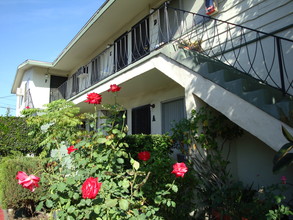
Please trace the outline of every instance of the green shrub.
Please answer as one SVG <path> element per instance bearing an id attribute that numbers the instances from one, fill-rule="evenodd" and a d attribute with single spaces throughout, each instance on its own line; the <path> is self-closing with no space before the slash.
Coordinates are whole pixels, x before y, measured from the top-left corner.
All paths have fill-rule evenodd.
<path id="1" fill-rule="evenodd" d="M 23 155 L 30 153 L 36 153 L 37 149 L 38 148 L 36 143 L 33 138 L 29 137 L 28 138 L 29 128 L 26 122 L 25 118 L 17 117 L 12 117 L 8 116 L 4 117 L 0 116 L 0 155 L 2 156 L 6 156 L 11 155 L 16 153 L 14 152 L 19 152 Z"/>
<path id="2" fill-rule="evenodd" d="M 79 126 L 83 124 L 82 123 L 81 117 L 79 117 L 80 112 L 79 108 L 75 106 L 74 102 L 69 102 L 61 99 L 44 105 L 45 108 L 41 109 L 25 109 L 21 112 L 25 117 L 28 124 L 30 128 L 29 136 L 37 141 L 37 145 L 40 149 L 41 156 L 48 156 L 50 150 L 56 148 L 59 142 L 65 141 L 69 141 L 69 142 L 73 139 L 72 136 L 76 135 L 80 130 Z"/>
<path id="3" fill-rule="evenodd" d="M 158 203 L 161 205 L 158 214 L 166 219 L 184 219 L 188 218 L 189 213 L 193 211 L 194 207 L 192 201 L 194 197 L 193 189 L 195 184 L 194 173 L 193 169 L 189 169 L 188 173 L 184 176 L 184 179 L 180 178 L 176 178 L 176 185 L 172 185 L 178 190 L 176 194 L 171 194 L 167 196 L 167 200 L 163 195 L 160 194 L 160 190 L 164 189 L 165 185 L 173 181 L 174 177 L 170 173 L 172 166 L 175 162 L 173 158 L 171 158 L 170 149 L 173 145 L 173 141 L 169 135 L 147 135 L 139 134 L 137 135 L 129 135 L 125 137 L 125 140 L 129 146 L 128 151 L 134 159 L 138 160 L 137 155 L 140 152 L 145 151 L 149 151 L 151 155 L 150 160 L 141 164 L 141 170 L 146 173 L 150 173 L 148 181 L 143 185 L 142 189 L 146 197 L 149 204 L 154 206 Z M 172 201 L 176 204 L 176 208 L 170 207 L 170 202 L 172 205 Z M 190 162 L 186 161 L 186 162 L 191 167 Z"/>
<path id="4" fill-rule="evenodd" d="M 188 208 L 192 206 L 186 195 L 192 195 L 187 188 L 193 185 L 188 180 L 192 173 L 190 168 L 184 178 L 177 178 L 171 173 L 174 162 L 171 158 L 169 153 L 172 142 L 169 136 L 145 135 L 127 136 L 123 120 L 124 116 L 119 120 L 121 108 L 116 102 L 114 107 L 109 109 L 114 117 L 106 118 L 105 122 L 99 130 L 95 126 L 98 119 L 96 113 L 97 106 L 94 104 L 95 113 L 85 114 L 86 119 L 93 123 L 93 131 L 89 132 L 75 130 L 78 123 L 67 126 L 63 126 L 56 122 L 43 131 L 43 135 L 38 137 L 45 139 L 46 147 L 50 157 L 46 171 L 41 174 L 41 179 L 49 184 L 48 192 L 42 198 L 36 210 L 49 210 L 56 213 L 58 219 L 163 219 L 181 219 L 174 216 L 179 209 L 183 220 L 188 211 L 182 212 L 181 204 L 186 204 Z M 72 108 L 66 108 L 70 103 L 53 103 L 44 110 L 42 115 L 28 119 L 38 132 L 46 123 L 56 120 L 56 115 L 60 116 L 67 111 L 71 112 Z M 96 179 L 102 184 L 101 188 L 93 198 L 84 197 L 82 187 L 88 179 Z M 151 158 L 146 161 L 139 160 L 136 153 L 148 150 L 151 154 Z M 73 119 L 79 120 L 79 115 L 67 113 L 68 117 L 64 123 L 66 124 Z M 68 154 L 68 148 L 76 150 Z M 59 104 L 66 107 L 60 110 Z"/>
<path id="5" fill-rule="evenodd" d="M 37 188 L 33 193 L 27 189 L 23 188 L 18 182 L 15 178 L 18 171 L 23 171 L 30 175 L 30 174 L 39 175 L 37 172 L 41 171 L 42 169 L 43 160 L 36 157 L 22 157 L 10 158 L 6 157 L 8 158 L 3 158 L 0 164 L 0 201 L 3 208 L 10 208 L 16 210 L 22 208 L 28 209 L 33 213 L 35 206 L 38 202 L 40 197 L 44 194 L 46 187 L 41 187 Z"/>

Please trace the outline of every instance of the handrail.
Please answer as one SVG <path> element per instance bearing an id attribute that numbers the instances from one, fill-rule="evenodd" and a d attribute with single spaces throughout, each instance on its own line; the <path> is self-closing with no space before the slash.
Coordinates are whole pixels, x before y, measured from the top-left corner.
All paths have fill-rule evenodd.
<path id="1" fill-rule="evenodd" d="M 292 71 L 292 67 L 290 59 L 285 57 L 288 56 L 293 58 L 293 49 L 288 51 L 288 48 L 292 48 L 293 44 L 293 40 L 240 25 L 203 15 L 202 15 L 169 6 L 167 7 L 179 13 L 192 15 L 194 21 L 193 25 L 195 28 L 188 31 L 184 37 L 187 38 L 191 41 L 194 40 L 202 41 L 202 53 L 211 58 L 218 60 L 238 69 L 244 73 L 250 75 L 264 83 L 281 90 L 284 94 L 293 95 L 293 77 L 288 74 Z M 286 55 L 284 51 L 285 47 L 287 50 Z M 201 20 L 200 22 L 196 23 L 196 20 Z"/>
<path id="2" fill-rule="evenodd" d="M 172 7 L 166 3 L 161 7 L 155 10 L 138 23 L 129 31 L 93 59 L 86 65 L 89 69 L 86 77 L 81 77 L 81 68 L 74 74 L 63 84 L 58 89 L 58 96 L 55 95 L 54 99 L 63 98 L 67 99 L 72 97 L 89 87 L 104 79 L 150 53 L 163 45 L 170 43 L 179 42 L 183 40 L 190 42 L 196 41 L 200 43 L 201 49 L 200 53 L 238 69 L 242 72 L 251 76 L 264 83 L 281 90 L 285 94 L 293 96 L 293 76 L 289 76 L 289 72 L 293 72 L 291 62 L 293 55 L 293 47 L 293 40 L 267 33 L 247 27 L 207 16 Z M 132 45 L 127 45 L 128 37 L 131 37 Z M 284 47 L 288 50 L 284 52 Z M 151 18 L 154 24 L 151 24 Z M 156 34 L 150 32 L 156 32 Z"/>
<path id="3" fill-rule="evenodd" d="M 178 11 L 184 12 L 185 13 L 192 14 L 196 16 L 200 16 L 210 20 L 218 21 L 224 23 L 235 26 L 249 30 L 255 32 L 269 36 L 278 38 L 284 40 L 291 41 L 293 44 L 293 40 L 282 37 L 269 33 L 268 33 L 254 29 L 247 27 L 246 27 L 242 25 L 236 24 L 226 21 L 209 16 L 196 13 L 187 11 L 182 9 L 175 8 L 168 5 L 168 8 L 171 9 Z"/>

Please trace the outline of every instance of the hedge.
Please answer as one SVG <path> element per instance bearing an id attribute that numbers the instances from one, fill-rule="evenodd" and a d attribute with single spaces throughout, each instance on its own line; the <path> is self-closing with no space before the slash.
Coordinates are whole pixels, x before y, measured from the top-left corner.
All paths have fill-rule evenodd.
<path id="1" fill-rule="evenodd" d="M 149 135 L 139 134 L 135 134 L 133 135 L 128 135 L 125 137 L 125 141 L 129 146 L 129 151 L 132 155 L 136 155 L 138 152 L 143 151 L 149 151 L 159 153 L 163 155 L 170 154 L 170 148 L 172 147 L 173 143 L 171 137 L 167 135 Z"/>
<path id="2" fill-rule="evenodd" d="M 26 122 L 26 119 L 22 117 L 18 117 L 6 116 L 7 117 L 0 116 L 0 153 L 1 157 L 7 156 L 10 155 L 15 154 L 15 152 L 19 152 L 23 155 L 25 155 L 29 153 L 33 153 L 35 154 L 38 148 L 38 144 L 28 135 L 29 131 L 29 128 Z"/>
<path id="3" fill-rule="evenodd" d="M 7 209 L 7 208 L 16 210 L 21 208 L 25 208 L 33 211 L 35 206 L 38 202 L 40 197 L 46 193 L 46 187 L 42 186 L 38 188 L 36 188 L 34 192 L 32 192 L 18 184 L 18 182 L 16 179 L 16 175 L 18 171 L 25 171 L 28 175 L 33 174 L 40 177 L 41 172 L 37 172 L 42 170 L 44 162 L 43 160 L 37 157 L 22 157 L 10 158 L 6 158 L 2 158 L 0 165 L 0 202 L 3 208 Z"/>

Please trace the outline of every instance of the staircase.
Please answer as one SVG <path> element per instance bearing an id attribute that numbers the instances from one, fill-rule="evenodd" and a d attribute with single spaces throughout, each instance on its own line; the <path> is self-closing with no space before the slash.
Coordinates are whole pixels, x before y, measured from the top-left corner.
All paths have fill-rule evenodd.
<path id="1" fill-rule="evenodd" d="M 221 62 L 208 57 L 198 52 L 186 49 L 178 49 L 173 59 L 179 63 L 208 79 L 234 94 L 238 96 L 262 110 L 268 114 L 292 127 L 293 127 L 293 97 L 288 95 L 284 95 L 282 91 L 263 83 L 260 81 L 236 69 Z"/>

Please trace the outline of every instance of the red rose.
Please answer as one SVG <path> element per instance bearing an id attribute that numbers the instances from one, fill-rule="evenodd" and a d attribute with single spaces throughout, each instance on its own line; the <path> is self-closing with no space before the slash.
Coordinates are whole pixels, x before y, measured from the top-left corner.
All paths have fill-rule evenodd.
<path id="1" fill-rule="evenodd" d="M 110 92 L 116 92 L 120 91 L 121 87 L 117 86 L 119 85 L 114 84 L 112 85 L 110 85 L 110 90 L 109 88 L 108 92 L 112 91 Z"/>
<path id="2" fill-rule="evenodd" d="M 185 173 L 189 170 L 188 169 L 186 165 L 184 164 L 186 163 L 181 162 L 183 163 L 175 163 L 173 166 L 173 171 L 170 173 L 174 173 L 176 176 L 177 177 L 181 177 L 183 178 Z"/>
<path id="3" fill-rule="evenodd" d="M 73 145 L 71 145 L 71 146 L 67 148 L 68 154 L 70 154 L 76 150 L 78 150 L 76 147 L 75 149 Z"/>
<path id="4" fill-rule="evenodd" d="M 146 161 L 150 159 L 150 152 L 146 151 L 138 153 L 138 158 L 141 160 Z"/>
<path id="5" fill-rule="evenodd" d="M 100 104 L 102 99 L 101 95 L 100 95 L 96 93 L 90 93 L 88 94 L 87 95 L 87 99 L 88 100 L 84 101 L 90 104 Z"/>
<path id="6" fill-rule="evenodd" d="M 38 184 L 38 183 L 40 180 L 40 178 L 36 176 L 32 175 L 30 175 L 28 176 L 25 172 L 21 171 L 19 171 L 16 176 L 16 179 L 19 179 L 18 184 L 22 185 L 23 188 L 26 188 L 33 192 L 34 192 L 35 188 L 40 186 Z"/>
<path id="7" fill-rule="evenodd" d="M 101 187 L 102 183 L 99 183 L 98 181 L 98 177 L 96 178 L 91 177 L 87 179 L 86 179 L 82 186 L 81 191 L 82 189 L 82 196 L 85 200 L 87 198 L 91 199 L 95 199 Z"/>

